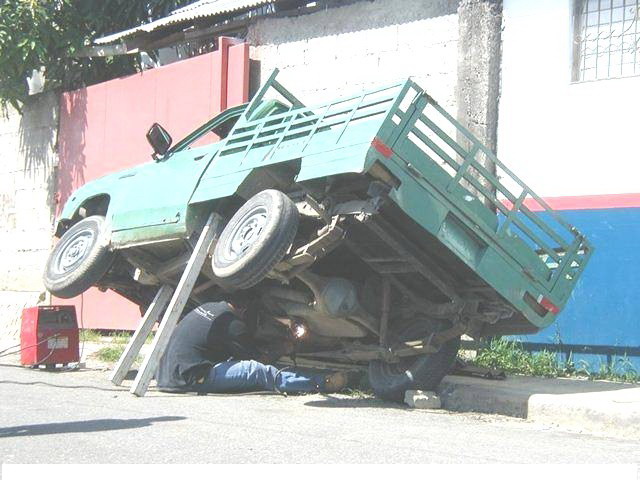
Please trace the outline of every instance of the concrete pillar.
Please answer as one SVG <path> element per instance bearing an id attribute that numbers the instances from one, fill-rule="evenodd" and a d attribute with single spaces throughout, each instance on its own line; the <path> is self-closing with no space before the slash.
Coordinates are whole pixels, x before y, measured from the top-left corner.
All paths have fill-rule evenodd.
<path id="1" fill-rule="evenodd" d="M 458 44 L 457 119 L 495 153 L 497 146 L 498 106 L 500 91 L 501 40 L 502 20 L 502 0 L 461 0 L 458 9 L 459 39 Z M 482 155 L 477 159 L 491 171 L 495 171 L 494 165 Z M 462 142 L 462 137 L 457 140 Z"/>

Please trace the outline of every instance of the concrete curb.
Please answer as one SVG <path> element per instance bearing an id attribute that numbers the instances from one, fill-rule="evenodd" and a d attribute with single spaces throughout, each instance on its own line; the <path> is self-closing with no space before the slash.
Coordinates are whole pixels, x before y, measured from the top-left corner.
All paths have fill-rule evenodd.
<path id="1" fill-rule="evenodd" d="M 607 382 L 570 379 L 548 379 L 514 376 L 502 381 L 469 377 L 447 376 L 443 381 L 438 390 L 444 408 L 455 411 L 471 411 L 498 414 L 523 418 L 536 422 L 556 425 L 562 428 L 588 433 L 629 438 L 640 438 L 640 388 L 636 385 Z"/>

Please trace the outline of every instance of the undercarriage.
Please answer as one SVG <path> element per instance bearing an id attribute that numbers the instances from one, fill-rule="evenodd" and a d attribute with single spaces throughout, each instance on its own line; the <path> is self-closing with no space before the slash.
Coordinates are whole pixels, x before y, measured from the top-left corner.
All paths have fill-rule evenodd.
<path id="1" fill-rule="evenodd" d="M 300 215 L 300 222 L 295 240 L 286 255 L 260 283 L 243 292 L 228 287 L 213 274 L 210 264 L 206 262 L 190 297 L 187 309 L 207 301 L 224 300 L 251 305 L 251 311 L 255 312 L 254 327 L 257 340 L 264 344 L 288 345 L 283 352 L 297 363 L 329 367 L 361 365 L 377 360 L 393 364 L 405 358 L 438 352 L 446 344 L 458 339 L 465 333 L 473 337 L 481 336 L 487 327 L 514 317 L 514 310 L 475 275 L 471 275 L 457 259 L 455 263 L 432 249 L 412 242 L 410 220 L 401 216 L 385 197 L 385 186 L 375 181 L 368 186 L 366 197 L 325 196 L 321 204 L 308 191 L 290 192 Z M 120 250 L 112 268 L 98 286 L 103 289 L 110 288 L 140 305 L 143 312 L 161 284 L 176 285 L 194 247 L 187 239 Z M 405 333 L 413 329 L 412 338 L 407 338 Z M 416 324 L 425 326 L 416 330 Z"/>

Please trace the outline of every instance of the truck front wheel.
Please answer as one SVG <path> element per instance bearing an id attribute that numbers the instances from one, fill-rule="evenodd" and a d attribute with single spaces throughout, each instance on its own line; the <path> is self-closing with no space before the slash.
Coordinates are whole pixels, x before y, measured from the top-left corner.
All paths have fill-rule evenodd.
<path id="1" fill-rule="evenodd" d="M 97 283 L 104 275 L 112 264 L 114 254 L 108 247 L 108 242 L 104 241 L 105 225 L 105 220 L 103 216 L 94 215 L 86 218 L 78 222 L 66 231 L 52 251 L 48 259 L 43 277 L 44 286 L 54 295 L 61 298 L 69 298 L 79 295 Z"/>
<path id="2" fill-rule="evenodd" d="M 389 363 L 379 360 L 372 361 L 369 365 L 369 381 L 374 392 L 381 399 L 397 402 L 402 402 L 406 390 L 434 390 L 453 366 L 460 346 L 460 338 L 455 338 L 443 344 L 438 352 L 403 358 L 397 363 Z M 416 321 L 395 337 L 395 341 L 406 341 L 421 340 L 434 331 L 446 328 L 446 325 L 441 325 L 431 320 L 425 319 Z"/>

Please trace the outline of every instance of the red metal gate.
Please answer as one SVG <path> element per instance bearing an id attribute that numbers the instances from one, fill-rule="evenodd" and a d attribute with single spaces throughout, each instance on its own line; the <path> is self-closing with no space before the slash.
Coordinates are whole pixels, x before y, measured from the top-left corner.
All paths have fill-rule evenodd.
<path id="1" fill-rule="evenodd" d="M 85 183 L 99 177 L 150 160 L 151 150 L 145 138 L 146 131 L 153 122 L 159 122 L 178 140 L 221 110 L 248 101 L 249 63 L 249 45 L 222 36 L 217 51 L 133 75 L 62 94 L 60 106 L 59 149 L 59 163 L 57 181 L 58 213 L 72 192 Z M 82 328 L 134 329 L 140 317 L 138 307 L 113 292 L 102 293 L 94 288 L 71 300 L 53 299 L 56 304 L 75 304 Z"/>

